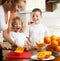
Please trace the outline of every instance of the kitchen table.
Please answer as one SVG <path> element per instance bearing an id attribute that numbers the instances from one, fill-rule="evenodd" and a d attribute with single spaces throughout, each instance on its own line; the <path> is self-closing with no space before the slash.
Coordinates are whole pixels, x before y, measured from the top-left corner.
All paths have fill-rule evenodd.
<path id="1" fill-rule="evenodd" d="M 4 56 L 3 59 L 3 61 L 33 61 L 31 58 L 27 59 L 9 59 L 5 57 L 7 56 Z M 52 61 L 60 61 L 60 55 L 56 55 L 54 60 L 49 60 Z M 32 54 L 33 55 L 37 53 L 37 51 L 35 50 L 31 50 Z M 35 59 L 35 61 L 36 61 L 36 60 Z"/>

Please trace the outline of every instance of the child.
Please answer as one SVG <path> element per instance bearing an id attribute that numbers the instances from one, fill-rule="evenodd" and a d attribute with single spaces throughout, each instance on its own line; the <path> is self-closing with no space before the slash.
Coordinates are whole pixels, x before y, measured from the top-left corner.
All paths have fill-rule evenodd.
<path id="1" fill-rule="evenodd" d="M 28 47 L 29 41 L 27 41 L 27 39 L 24 33 L 23 32 L 23 23 L 20 18 L 21 17 L 15 17 L 14 19 L 13 17 L 12 24 L 12 30 L 14 31 L 10 32 L 10 36 L 13 41 L 19 46 L 24 47 L 26 49 L 28 49 L 29 45 Z"/>
<path id="2" fill-rule="evenodd" d="M 33 47 L 34 44 L 35 48 L 37 46 L 35 46 L 37 41 L 40 41 L 40 43 L 43 43 L 43 38 L 48 35 L 49 37 L 50 34 L 46 26 L 42 24 L 41 25 L 42 14 L 41 10 L 37 8 L 36 8 L 32 10 L 32 20 L 29 24 L 29 34 L 28 32 L 29 36 L 27 36 L 31 42 Z"/>

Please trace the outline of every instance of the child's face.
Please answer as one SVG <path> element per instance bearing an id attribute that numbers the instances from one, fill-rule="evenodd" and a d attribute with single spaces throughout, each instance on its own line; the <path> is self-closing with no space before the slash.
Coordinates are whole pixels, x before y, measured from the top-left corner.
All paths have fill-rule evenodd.
<path id="1" fill-rule="evenodd" d="M 21 21 L 17 20 L 16 19 L 13 25 L 14 30 L 15 32 L 19 32 L 22 28 L 22 26 Z"/>
<path id="2" fill-rule="evenodd" d="M 42 17 L 43 16 L 39 13 L 41 12 L 35 11 L 37 12 L 32 12 L 32 19 L 35 24 L 38 24 L 40 21 Z"/>

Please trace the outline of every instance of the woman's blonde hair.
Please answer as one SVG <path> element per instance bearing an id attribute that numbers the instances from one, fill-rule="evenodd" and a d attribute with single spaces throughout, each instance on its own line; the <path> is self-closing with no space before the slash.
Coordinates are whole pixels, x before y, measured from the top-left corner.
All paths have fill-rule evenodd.
<path id="1" fill-rule="evenodd" d="M 20 1 L 24 1 L 25 4 L 26 2 L 26 0 L 14 0 L 15 3 Z"/>
<path id="2" fill-rule="evenodd" d="M 19 20 L 17 21 L 21 22 L 22 28 L 20 31 L 20 32 L 24 32 L 24 29 L 23 22 L 20 17 L 17 16 L 13 18 L 11 24 L 11 31 L 15 31 L 14 30 L 13 26 L 16 20 Z"/>
<path id="3" fill-rule="evenodd" d="M 0 5 L 4 4 L 6 1 L 9 2 L 11 0 L 0 0 Z M 16 3 L 18 3 L 20 1 L 24 1 L 25 4 L 26 2 L 26 0 L 12 0 Z"/>
<path id="4" fill-rule="evenodd" d="M 0 0 L 0 6 L 2 4 L 2 0 Z"/>

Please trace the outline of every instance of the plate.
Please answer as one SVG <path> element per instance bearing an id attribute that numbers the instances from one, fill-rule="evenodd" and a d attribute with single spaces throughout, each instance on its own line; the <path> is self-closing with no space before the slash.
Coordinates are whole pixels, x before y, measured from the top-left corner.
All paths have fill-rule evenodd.
<path id="1" fill-rule="evenodd" d="M 46 59 L 41 59 L 44 60 L 52 60 L 56 58 L 54 56 L 50 56 L 50 57 Z M 34 56 L 31 56 L 31 59 L 35 60 L 39 60 L 36 55 L 32 55 Z"/>

